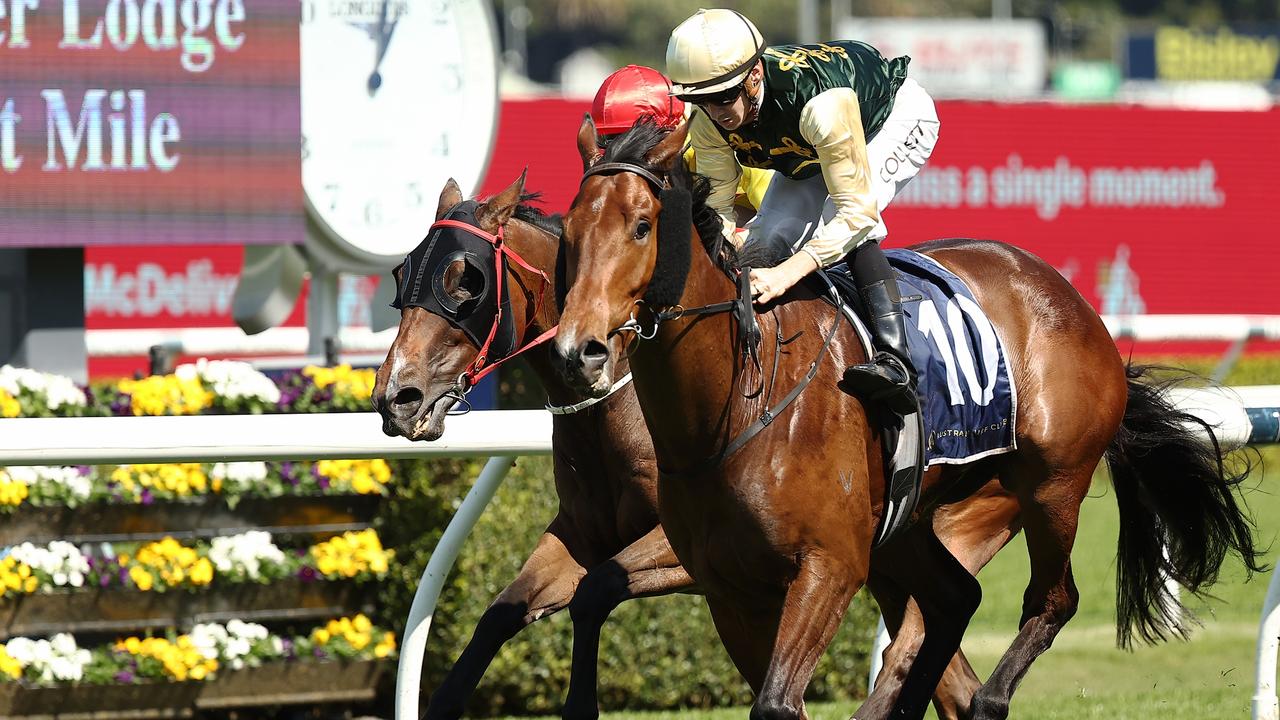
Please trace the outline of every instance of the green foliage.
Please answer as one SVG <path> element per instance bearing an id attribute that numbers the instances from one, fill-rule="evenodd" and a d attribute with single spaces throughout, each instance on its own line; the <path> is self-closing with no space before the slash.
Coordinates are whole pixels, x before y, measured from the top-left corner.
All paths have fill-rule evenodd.
<path id="1" fill-rule="evenodd" d="M 705 708 L 750 702 L 750 691 L 723 651 L 701 597 L 680 595 L 625 602 L 613 614 L 602 632 L 599 685 L 603 709 L 646 709 Z M 485 608 L 517 573 L 557 509 L 549 458 L 522 458 L 514 468 L 463 549 L 442 596 L 432 624 L 423 688 L 435 688 L 465 645 Z M 398 481 L 379 530 L 386 544 L 397 548 L 397 562 L 381 595 L 383 621 L 404 623 L 416 584 L 445 525 L 481 466 L 478 462 L 400 462 L 394 471 Z M 488 671 L 468 712 L 473 715 L 557 713 L 568 687 L 573 631 L 566 611 L 532 625 L 505 645 Z M 809 696 L 815 699 L 848 699 L 864 693 L 876 613 L 873 603 L 861 594 L 853 603 L 840 632 L 815 673 Z"/>

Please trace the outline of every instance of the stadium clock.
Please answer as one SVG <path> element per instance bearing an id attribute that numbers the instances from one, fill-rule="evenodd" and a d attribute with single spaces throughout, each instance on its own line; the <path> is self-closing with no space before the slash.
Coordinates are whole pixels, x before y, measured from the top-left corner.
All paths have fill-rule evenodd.
<path id="1" fill-rule="evenodd" d="M 457 179 L 465 193 L 474 193 L 482 182 L 497 129 L 497 46 L 489 0 L 303 0 L 301 21 L 302 175 L 309 217 L 309 246 L 336 270 L 379 273 L 395 265 L 424 237 L 434 218 L 439 193 L 448 177 Z"/>

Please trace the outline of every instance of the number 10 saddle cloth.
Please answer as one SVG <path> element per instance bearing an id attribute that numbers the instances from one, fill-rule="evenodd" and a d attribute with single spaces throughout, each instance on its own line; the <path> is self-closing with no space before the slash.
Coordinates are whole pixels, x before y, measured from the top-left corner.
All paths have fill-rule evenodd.
<path id="1" fill-rule="evenodd" d="M 1004 349 L 996 330 L 964 282 L 934 259 L 909 250 L 893 249 L 885 252 L 898 276 L 912 361 L 918 373 L 919 423 L 913 415 L 882 430 L 886 448 L 888 499 L 875 544 L 880 544 L 908 522 L 918 496 L 919 474 L 934 464 L 962 464 L 1015 449 L 1016 392 Z M 844 265 L 826 271 L 844 298 L 857 297 Z M 869 337 L 859 318 L 856 324 L 869 355 Z"/>

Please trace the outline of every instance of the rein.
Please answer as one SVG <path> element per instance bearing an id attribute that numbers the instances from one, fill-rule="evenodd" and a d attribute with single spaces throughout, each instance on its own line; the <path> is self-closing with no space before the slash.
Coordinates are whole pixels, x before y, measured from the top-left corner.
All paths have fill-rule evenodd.
<path id="1" fill-rule="evenodd" d="M 501 324 L 502 302 L 506 269 L 503 262 L 504 257 L 542 278 L 542 286 L 539 291 L 532 317 L 536 318 L 542 309 L 547 289 L 551 283 L 544 272 L 532 266 L 504 243 L 504 228 L 500 226 L 496 235 L 491 234 L 472 224 L 456 220 L 446 219 L 437 221 L 431 226 L 431 230 L 444 227 L 462 230 L 489 242 L 495 248 L 495 301 L 497 305 L 497 314 L 485 341 L 479 349 L 476 357 L 466 368 L 458 380 L 459 388 L 464 397 L 481 379 L 495 370 L 504 363 L 534 347 L 541 345 L 555 336 L 558 326 L 554 326 L 508 355 L 490 363 L 488 353 Z M 532 320 L 518 332 L 518 337 L 523 337 Z"/>
<path id="2" fill-rule="evenodd" d="M 651 309 L 652 326 L 647 329 L 633 311 L 629 320 L 608 333 L 607 339 L 624 332 L 634 332 L 640 340 L 655 340 L 662 322 L 675 321 L 685 317 L 732 313 L 744 335 L 744 354 L 749 355 L 759 369 L 758 345 L 760 333 L 750 293 L 749 268 L 740 269 L 736 282 L 739 294 L 734 299 L 686 309 L 678 305 L 662 309 Z M 802 379 L 775 405 L 769 406 L 779 368 L 782 346 L 795 340 L 783 338 L 780 324 L 775 326 L 775 353 L 765 401 L 766 409 L 745 429 L 719 451 L 690 468 L 678 471 L 658 470 L 669 475 L 697 475 L 723 463 L 772 423 L 774 419 L 796 400 L 816 375 L 822 359 L 827 354 L 839 326 L 840 313 L 825 335 L 821 348 Z M 644 167 L 626 162 L 612 162 L 594 165 L 584 173 L 583 180 L 592 175 L 621 172 L 636 174 L 648 181 L 658 191 L 670 186 Z M 636 300 L 637 307 L 645 307 L 643 300 Z"/>

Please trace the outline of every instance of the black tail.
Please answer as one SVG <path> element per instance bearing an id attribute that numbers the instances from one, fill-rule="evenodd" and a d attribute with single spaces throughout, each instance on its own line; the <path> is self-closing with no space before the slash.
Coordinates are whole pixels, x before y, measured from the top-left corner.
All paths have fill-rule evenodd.
<path id="1" fill-rule="evenodd" d="M 1214 582 L 1228 550 L 1238 554 L 1250 572 L 1263 572 L 1253 538 L 1253 525 L 1233 493 L 1253 467 L 1245 454 L 1234 454 L 1227 469 L 1227 458 L 1211 427 L 1199 418 L 1176 409 L 1165 395 L 1169 388 L 1187 378 L 1185 374 L 1164 380 L 1151 380 L 1150 371 L 1164 368 L 1128 366 L 1128 400 L 1121 427 L 1106 453 L 1119 508 L 1120 521 L 1117 576 L 1117 642 L 1122 647 L 1129 647 L 1135 633 L 1146 643 L 1165 640 L 1170 631 L 1186 638 L 1186 627 L 1175 619 L 1182 609 L 1176 597 L 1167 592 L 1165 578 L 1171 578 L 1196 595 Z"/>

